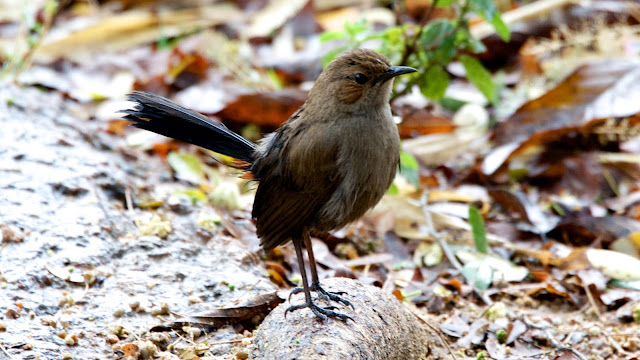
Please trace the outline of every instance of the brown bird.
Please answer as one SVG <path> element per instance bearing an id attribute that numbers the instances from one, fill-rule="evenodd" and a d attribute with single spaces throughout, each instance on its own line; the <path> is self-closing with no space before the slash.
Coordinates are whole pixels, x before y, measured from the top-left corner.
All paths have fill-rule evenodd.
<path id="1" fill-rule="evenodd" d="M 295 248 L 302 278 L 303 288 L 294 289 L 291 294 L 304 291 L 305 303 L 288 307 L 285 313 L 307 307 L 319 318 L 336 317 L 342 320 L 352 319 L 347 315 L 333 311 L 335 306 L 321 307 L 312 302 L 311 291 L 316 292 L 322 299 L 338 301 L 351 306 L 349 301 L 341 297 L 345 292 L 327 292 L 320 285 L 310 239 L 310 230 L 325 232 L 340 228 L 357 219 L 378 203 L 392 182 L 399 164 L 399 134 L 392 117 L 389 101 L 394 77 L 417 71 L 410 67 L 392 66 L 388 59 L 372 50 L 358 49 L 346 53 L 332 61 L 317 79 L 305 103 L 279 128 L 256 145 L 230 130 L 220 123 L 162 97 L 142 92 L 133 92 L 127 99 L 136 103 L 133 109 L 123 110 L 126 119 L 133 122 L 133 126 L 197 145 L 207 149 L 233 157 L 247 163 L 246 170 L 259 182 L 252 211 L 261 245 L 267 251 L 292 239 Z M 307 279 L 303 255 L 303 243 L 307 250 L 311 274 L 311 286 Z"/>

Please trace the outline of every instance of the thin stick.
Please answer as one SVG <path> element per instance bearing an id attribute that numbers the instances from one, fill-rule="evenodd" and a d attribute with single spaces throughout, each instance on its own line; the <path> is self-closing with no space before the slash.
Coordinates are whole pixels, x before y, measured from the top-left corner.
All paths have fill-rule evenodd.
<path id="1" fill-rule="evenodd" d="M 429 234 L 434 237 L 442 249 L 444 254 L 452 265 L 460 272 L 462 272 L 462 266 L 453 253 L 446 242 L 435 229 L 430 211 L 427 209 L 428 201 L 428 190 L 424 190 L 421 198 L 420 203 L 424 216 Z"/>
<path id="2" fill-rule="evenodd" d="M 129 187 L 126 187 L 125 190 L 125 196 L 126 206 L 128 213 L 132 216 L 134 215 L 133 204 L 132 200 L 131 191 Z"/>
<path id="3" fill-rule="evenodd" d="M 640 337 L 640 334 L 636 333 L 614 333 L 616 334 L 610 333 L 603 333 L 608 337 L 626 336 L 631 337 Z"/>
<path id="4" fill-rule="evenodd" d="M 245 339 L 238 339 L 236 340 L 222 341 L 220 342 L 210 343 L 211 346 L 219 345 L 232 344 L 241 342 Z"/>
<path id="5" fill-rule="evenodd" d="M 429 322 L 422 318 L 422 316 L 417 312 L 417 308 L 414 306 L 408 306 L 409 309 L 411 313 L 415 316 L 430 329 L 437 335 L 443 345 L 446 347 L 452 358 L 452 359 L 456 360 L 457 359 L 453 351 L 446 340 L 442 335 L 441 331 L 433 326 Z"/>
<path id="6" fill-rule="evenodd" d="M 420 202 L 425 219 L 427 227 L 428 234 L 434 237 L 438 243 L 449 261 L 456 269 L 460 273 L 462 273 L 463 266 L 457 259 L 444 239 L 435 229 L 430 211 L 427 209 L 428 201 L 428 190 L 424 190 Z M 479 290 L 474 287 L 474 291 L 487 305 L 491 306 L 493 303 L 489 296 L 483 291 Z"/>
<path id="7" fill-rule="evenodd" d="M 10 359 L 15 360 L 15 358 L 6 350 L 2 344 L 0 344 L 0 348 L 2 351 L 2 352 L 6 354 Z"/>
<path id="8" fill-rule="evenodd" d="M 609 343 L 618 353 L 626 355 L 630 355 L 630 353 L 625 351 L 616 340 L 609 336 L 605 336 L 605 337 Z"/>
<path id="9" fill-rule="evenodd" d="M 541 330 L 545 336 L 557 350 L 566 351 L 570 352 L 581 360 L 588 360 L 583 354 L 569 346 L 564 345 L 557 341 L 550 333 L 545 326 L 539 325 L 532 323 L 526 316 L 522 319 L 526 325 L 531 327 L 537 329 Z"/>
<path id="10" fill-rule="evenodd" d="M 591 306 L 591 307 L 598 317 L 602 316 L 601 315 L 601 313 L 590 290 L 588 285 L 584 285 L 584 289 L 587 296 L 587 298 Z"/>
<path id="11" fill-rule="evenodd" d="M 238 302 L 251 291 L 263 280 L 261 279 L 260 279 L 250 287 L 247 289 L 245 289 L 243 293 L 234 300 L 236 302 Z"/>

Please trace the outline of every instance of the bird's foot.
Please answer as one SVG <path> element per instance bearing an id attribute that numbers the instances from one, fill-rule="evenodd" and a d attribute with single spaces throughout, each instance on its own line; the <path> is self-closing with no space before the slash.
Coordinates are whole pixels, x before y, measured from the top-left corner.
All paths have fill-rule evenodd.
<path id="1" fill-rule="evenodd" d="M 333 292 L 324 290 L 319 283 L 311 285 L 311 290 L 316 292 L 319 298 L 326 300 L 330 300 L 336 302 L 340 302 L 354 309 L 352 303 L 345 299 L 340 296 L 348 293 L 341 291 Z"/>
<path id="2" fill-rule="evenodd" d="M 287 312 L 298 310 L 304 308 L 308 308 L 319 318 L 323 321 L 326 321 L 328 317 L 338 318 L 340 320 L 344 322 L 348 320 L 353 320 L 350 316 L 340 313 L 333 311 L 337 307 L 333 306 L 321 307 L 318 306 L 310 300 L 309 302 L 297 305 L 293 305 L 287 308 L 284 315 L 286 320 Z"/>
<path id="3" fill-rule="evenodd" d="M 343 295 L 348 293 L 342 291 L 332 292 L 324 290 L 319 283 L 314 283 L 316 284 L 312 284 L 310 290 L 316 292 L 319 298 L 329 301 L 329 300 L 342 303 L 345 305 L 349 306 L 354 310 L 352 303 L 338 295 Z M 304 292 L 304 288 L 300 287 L 296 287 L 290 292 L 288 301 L 290 302 L 291 296 L 299 293 Z"/>

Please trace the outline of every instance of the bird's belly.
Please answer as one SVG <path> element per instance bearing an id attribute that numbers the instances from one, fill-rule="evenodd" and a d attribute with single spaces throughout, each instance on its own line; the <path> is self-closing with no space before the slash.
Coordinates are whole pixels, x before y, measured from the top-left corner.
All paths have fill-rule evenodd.
<path id="1" fill-rule="evenodd" d="M 353 180 L 354 185 L 349 193 L 345 194 L 348 197 L 353 197 L 351 209 L 348 213 L 349 214 L 339 226 L 343 226 L 358 219 L 367 211 L 376 205 L 387 191 L 395 175 L 398 160 L 394 160 L 392 156 L 379 157 L 368 159 L 362 159 L 361 168 L 359 171 L 355 172 Z"/>
<path id="2" fill-rule="evenodd" d="M 395 176 L 399 157 L 399 138 L 394 124 L 390 129 L 385 129 L 384 133 L 371 133 L 365 134 L 349 144 L 345 144 L 338 162 L 338 168 L 342 170 L 343 177 L 342 182 L 330 200 L 319 211 L 316 227 L 326 231 L 342 227 L 356 220 L 377 204 L 388 189 Z M 370 146 L 375 143 L 375 147 Z"/>

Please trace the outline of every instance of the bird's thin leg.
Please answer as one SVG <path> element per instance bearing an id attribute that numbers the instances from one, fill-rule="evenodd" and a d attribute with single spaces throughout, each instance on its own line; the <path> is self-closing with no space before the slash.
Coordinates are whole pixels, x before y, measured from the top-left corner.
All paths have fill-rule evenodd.
<path id="1" fill-rule="evenodd" d="M 291 306 L 285 310 L 285 319 L 288 312 L 297 310 L 305 307 L 310 309 L 316 316 L 322 320 L 326 320 L 329 317 L 336 317 L 343 321 L 349 319 L 353 320 L 352 318 L 344 314 L 338 313 L 333 311 L 329 308 L 322 308 L 313 303 L 311 296 L 311 290 L 308 283 L 302 249 L 302 243 L 298 237 L 297 239 L 293 239 L 294 247 L 295 247 L 299 265 L 303 283 L 303 288 L 305 296 L 305 303 Z"/>
<path id="2" fill-rule="evenodd" d="M 304 231 L 303 234 L 304 242 L 307 249 L 310 267 L 311 276 L 312 280 L 311 286 L 311 290 L 317 292 L 318 296 L 323 298 L 326 300 L 330 300 L 342 303 L 353 308 L 353 305 L 347 300 L 339 296 L 347 293 L 342 291 L 338 292 L 330 292 L 323 289 L 320 285 L 318 274 L 311 241 L 309 231 Z"/>
<path id="3" fill-rule="evenodd" d="M 341 302 L 346 305 L 353 307 L 353 305 L 347 300 L 339 296 L 340 295 L 346 294 L 346 292 L 330 292 L 323 289 L 320 285 L 316 264 L 312 247 L 309 232 L 305 229 L 303 236 L 309 259 L 312 282 L 309 290 L 316 292 L 321 299 L 328 300 L 332 300 L 337 302 Z M 305 289 L 301 287 L 297 287 L 290 292 L 289 297 L 289 302 L 292 295 L 297 294 L 304 291 Z M 337 307 L 331 306 L 327 307 L 324 309 L 334 309 Z"/>
<path id="4" fill-rule="evenodd" d="M 310 269 L 312 280 L 312 290 L 315 284 L 319 288 L 319 278 L 317 272 L 316 264 L 309 232 L 306 229 L 303 233 L 303 237 L 305 245 L 308 255 L 310 265 Z"/>

